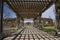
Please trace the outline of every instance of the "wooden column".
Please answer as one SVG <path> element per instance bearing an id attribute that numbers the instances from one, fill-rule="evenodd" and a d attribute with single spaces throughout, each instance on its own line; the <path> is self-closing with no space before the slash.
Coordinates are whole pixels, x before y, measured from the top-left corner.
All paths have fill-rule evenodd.
<path id="1" fill-rule="evenodd" d="M 36 18 L 34 21 L 34 25 L 36 28 Z"/>
<path id="2" fill-rule="evenodd" d="M 38 24 L 37 19 L 37 17 L 35 21 L 36 21 L 36 24 L 35 24 L 37 28 Z"/>
<path id="3" fill-rule="evenodd" d="M 17 18 L 17 25 L 19 30 L 21 28 L 20 24 L 22 24 L 20 22 L 21 18 Z"/>
<path id="4" fill-rule="evenodd" d="M 21 27 L 24 27 L 24 20 L 25 19 L 21 18 Z"/>
<path id="5" fill-rule="evenodd" d="M 58 5 L 57 7 L 58 1 L 59 0 L 54 0 L 53 3 L 55 4 L 55 8 L 56 20 L 56 31 L 55 35 L 57 35 L 58 34 L 57 27 L 59 27 L 58 23 L 59 25 L 59 21 L 58 12 Z"/>
<path id="6" fill-rule="evenodd" d="M 36 17 L 33 21 L 34 21 L 34 27 L 36 27 L 37 23 Z"/>
<path id="7" fill-rule="evenodd" d="M 24 27 L 24 20 L 25 19 L 21 18 L 22 22 L 22 27 Z"/>
<path id="8" fill-rule="evenodd" d="M 16 27 L 18 30 L 20 27 L 20 18 L 17 14 L 16 23 L 17 24 Z"/>
<path id="9" fill-rule="evenodd" d="M 41 22 L 43 28 L 44 26 L 44 21 L 41 17 Z"/>
<path id="10" fill-rule="evenodd" d="M 39 18 L 39 29 L 42 29 L 41 17 L 40 15 Z"/>
<path id="11" fill-rule="evenodd" d="M 35 19 L 34 20 L 34 24 L 38 29 L 40 27 L 41 19 L 40 20 L 39 16 Z"/>
<path id="12" fill-rule="evenodd" d="M 2 19 L 3 15 L 2 12 L 3 14 L 2 9 L 2 0 L 0 2 L 0 33 L 2 33 Z"/>
<path id="13" fill-rule="evenodd" d="M 41 24 L 41 17 L 39 15 L 39 24 Z"/>
<path id="14" fill-rule="evenodd" d="M 33 19 L 33 27 L 35 27 L 35 19 Z"/>
<path id="15" fill-rule="evenodd" d="M 3 24 L 2 26 L 3 22 L 2 20 L 3 16 L 3 5 L 2 0 L 0 0 L 0 40 L 2 40 L 3 36 L 4 36 L 3 33 Z"/>

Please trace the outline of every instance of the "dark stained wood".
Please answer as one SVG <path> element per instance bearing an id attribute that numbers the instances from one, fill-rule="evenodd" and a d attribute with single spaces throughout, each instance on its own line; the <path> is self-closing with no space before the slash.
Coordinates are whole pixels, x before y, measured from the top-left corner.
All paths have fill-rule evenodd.
<path id="1" fill-rule="evenodd" d="M 52 3 L 51 0 L 45 0 L 45 1 L 44 0 L 6 0 L 5 2 L 9 5 L 10 8 L 12 8 L 12 10 L 14 10 L 16 12 L 17 16 L 19 16 L 19 17 L 24 17 L 24 18 L 36 18 L 38 15 L 41 15 L 43 11 L 45 11 Z M 33 12 L 35 12 L 34 14 Z M 21 13 L 21 12 L 23 12 Z M 30 12 L 32 12 L 30 13 Z M 32 14 L 31 14 L 32 13 Z M 39 14 L 38 14 L 39 13 Z"/>

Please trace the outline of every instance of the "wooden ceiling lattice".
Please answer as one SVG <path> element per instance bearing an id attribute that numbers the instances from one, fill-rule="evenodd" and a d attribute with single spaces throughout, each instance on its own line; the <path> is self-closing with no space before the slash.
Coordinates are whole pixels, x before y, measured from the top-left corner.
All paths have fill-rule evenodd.
<path id="1" fill-rule="evenodd" d="M 16 14 L 21 15 L 22 14 L 21 12 L 23 12 L 23 14 L 24 16 L 21 17 L 29 17 L 30 16 L 32 18 L 36 17 L 36 14 L 37 16 L 39 15 L 37 13 L 39 13 L 42 12 L 46 7 L 53 3 L 51 3 L 52 1 L 51 0 L 6 0 L 5 2 L 16 12 Z M 33 14 L 31 15 L 31 13 Z M 35 12 L 33 13 L 33 12 Z M 27 14 L 29 14 L 27 15 Z M 28 15 L 30 15 L 28 16 Z M 30 12 L 30 13 L 29 12 Z M 26 14 L 27 13 L 27 14 Z M 35 15 L 35 16 L 34 16 Z"/>

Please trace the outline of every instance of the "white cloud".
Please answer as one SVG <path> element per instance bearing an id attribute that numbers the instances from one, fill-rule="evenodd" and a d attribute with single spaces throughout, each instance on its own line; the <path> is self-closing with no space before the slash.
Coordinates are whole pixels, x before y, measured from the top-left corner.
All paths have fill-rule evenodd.
<path id="1" fill-rule="evenodd" d="M 54 20 L 55 20 L 55 7 L 54 3 L 51 7 L 44 12 L 43 12 L 41 17 L 44 18 L 50 18 Z"/>

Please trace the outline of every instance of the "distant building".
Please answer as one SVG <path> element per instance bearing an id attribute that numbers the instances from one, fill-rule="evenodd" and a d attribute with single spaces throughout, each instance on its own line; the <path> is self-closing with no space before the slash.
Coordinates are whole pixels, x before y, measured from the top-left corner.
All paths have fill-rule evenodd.
<path id="1" fill-rule="evenodd" d="M 53 20 L 50 18 L 41 18 L 41 22 L 45 24 L 53 23 Z"/>
<path id="2" fill-rule="evenodd" d="M 3 25 L 7 27 L 16 27 L 17 22 L 16 24 L 16 18 L 6 18 L 8 19 L 3 19 Z"/>

